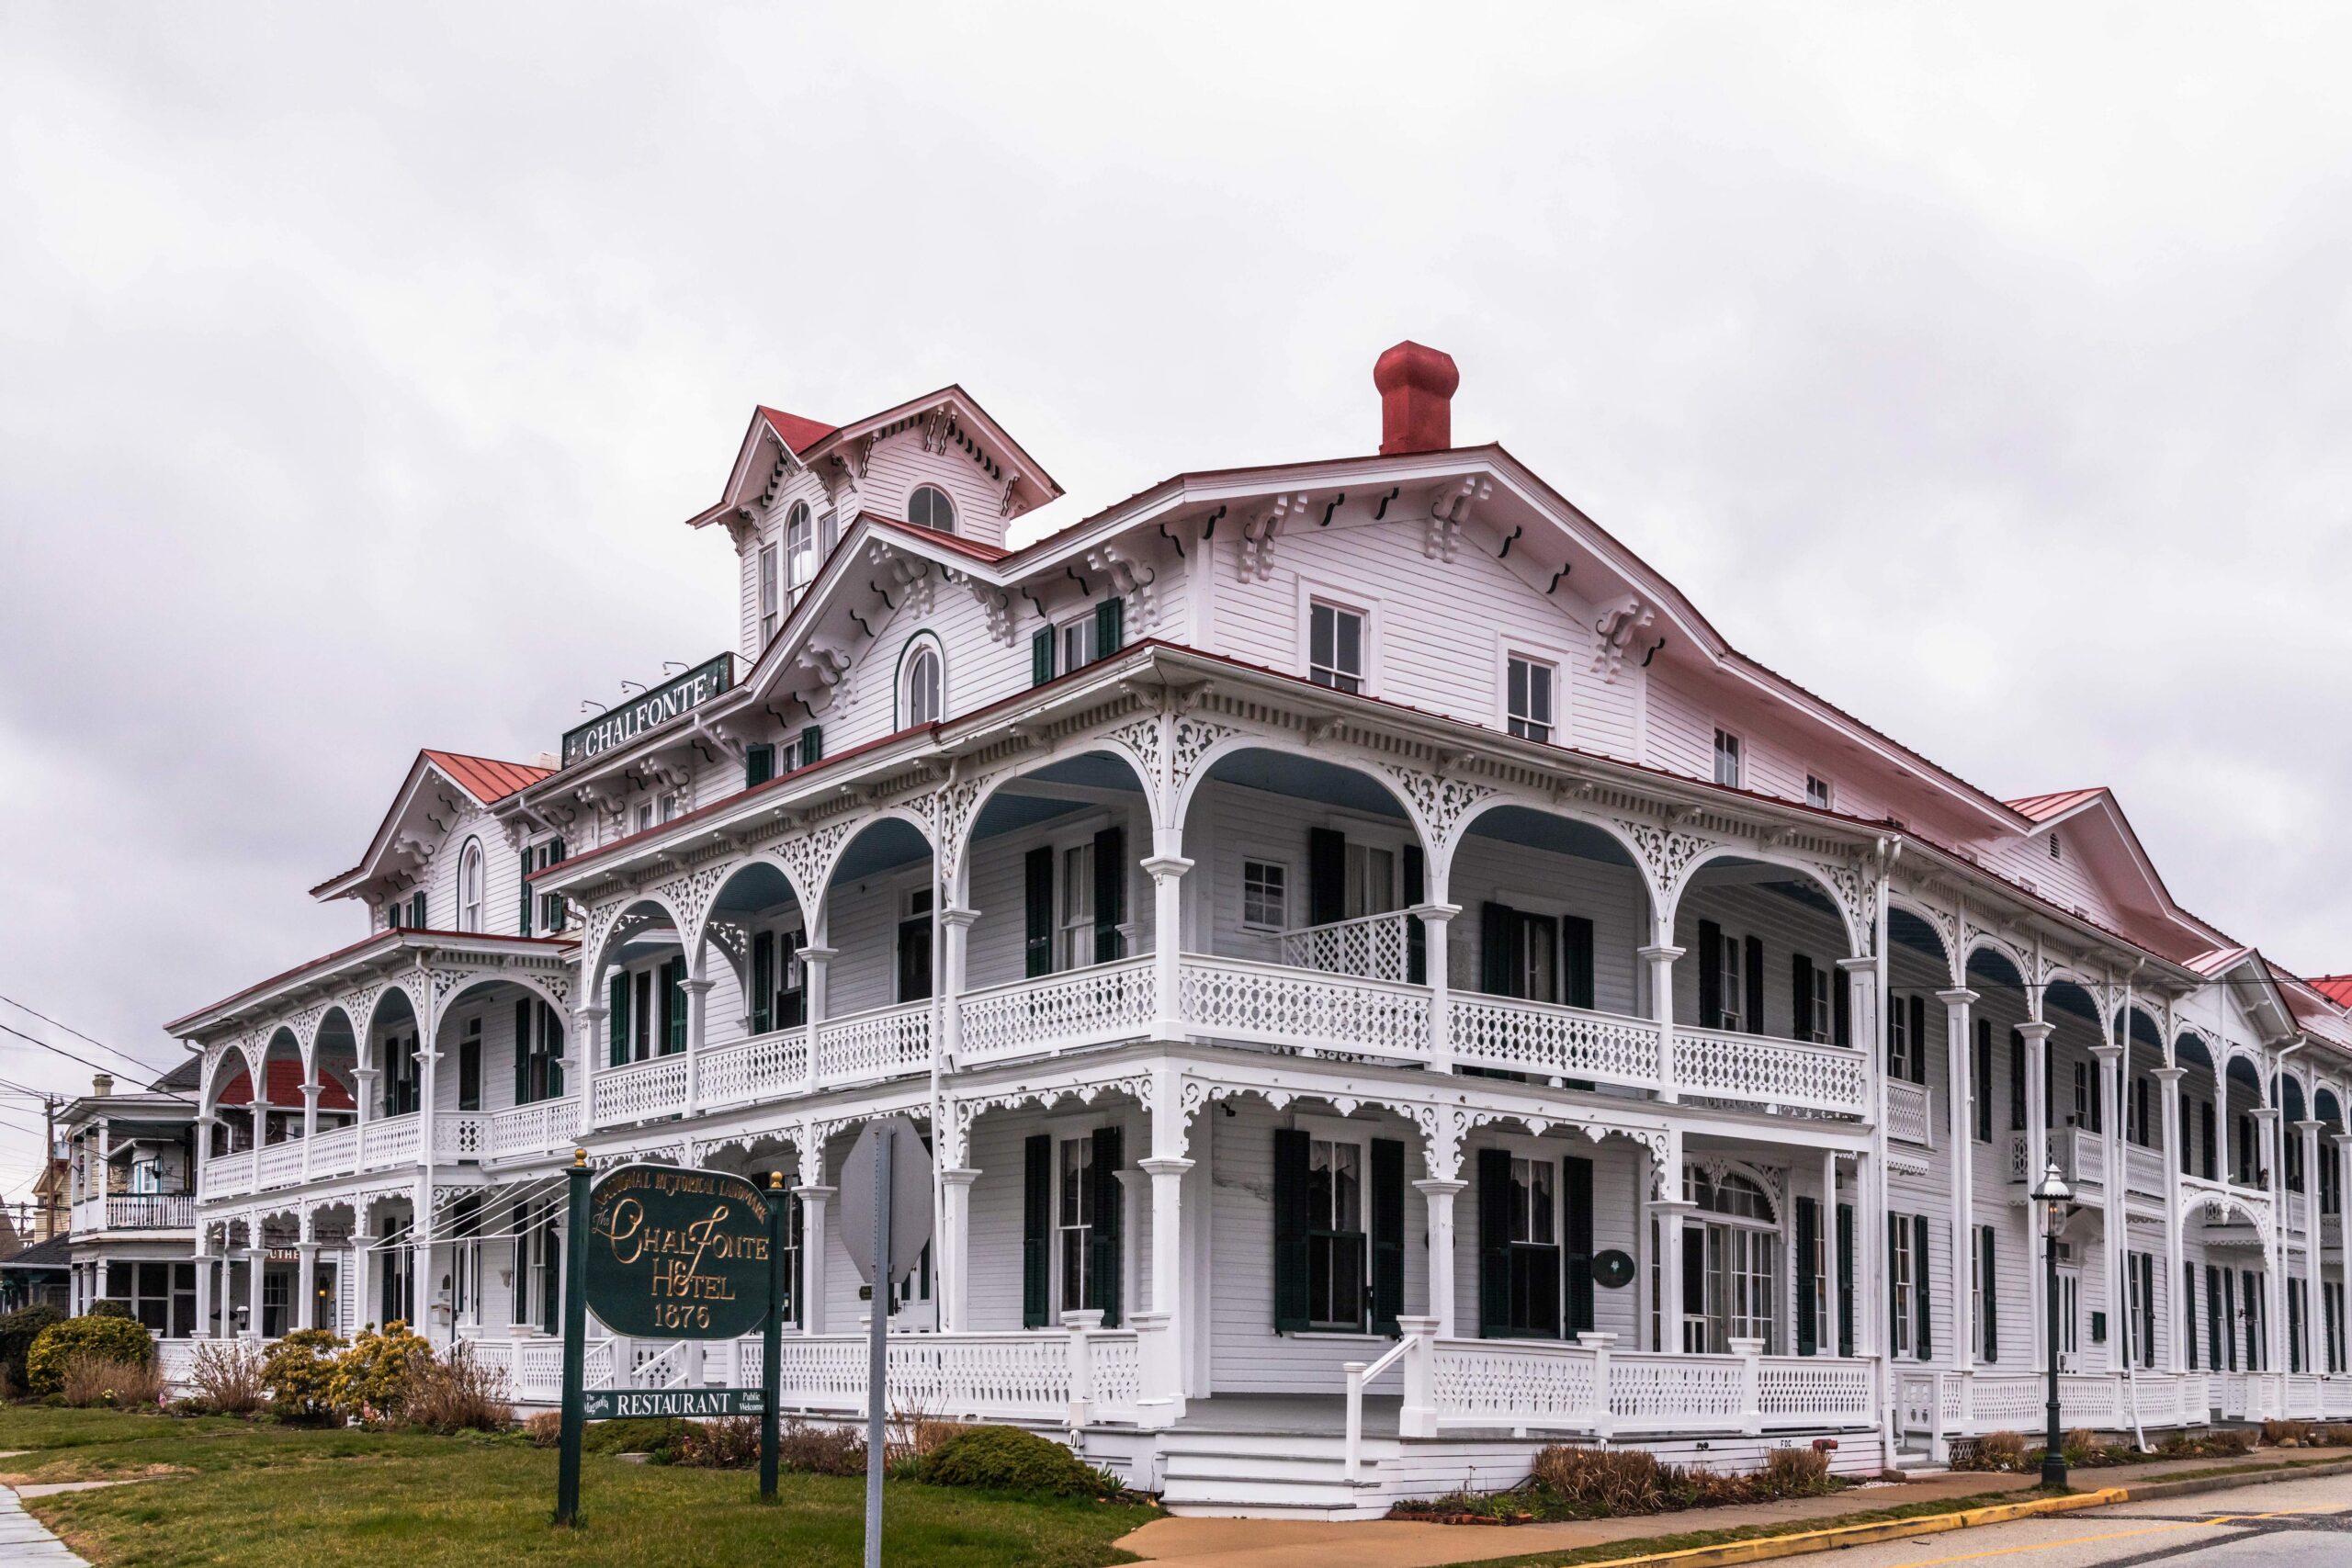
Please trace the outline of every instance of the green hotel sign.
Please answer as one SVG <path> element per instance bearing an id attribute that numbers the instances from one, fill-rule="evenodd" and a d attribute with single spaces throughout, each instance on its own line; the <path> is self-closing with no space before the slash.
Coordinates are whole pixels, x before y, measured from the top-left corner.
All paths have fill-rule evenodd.
<path id="1" fill-rule="evenodd" d="M 695 707 L 729 690 L 733 680 L 733 656 L 724 652 L 640 696 L 565 733 L 561 742 L 561 762 L 567 767 L 625 744 L 668 723 Z"/>
<path id="2" fill-rule="evenodd" d="M 770 1197 L 744 1178 L 713 1170 L 632 1163 L 616 1168 L 596 1182 L 590 1194 L 585 1279 L 588 1305 L 614 1334 L 630 1337 L 680 1339 L 734 1339 L 760 1328 L 769 1311 Z"/>
<path id="3" fill-rule="evenodd" d="M 624 1419 L 646 1417 L 705 1417 L 758 1416 L 766 1411 L 762 1389 L 701 1387 L 667 1389 L 592 1390 L 583 1392 L 583 1418 L 587 1420 Z"/>

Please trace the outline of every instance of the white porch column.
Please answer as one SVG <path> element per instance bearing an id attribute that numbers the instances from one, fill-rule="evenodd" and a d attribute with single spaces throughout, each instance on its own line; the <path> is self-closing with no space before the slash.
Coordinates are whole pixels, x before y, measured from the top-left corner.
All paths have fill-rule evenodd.
<path id="1" fill-rule="evenodd" d="M 942 998 L 939 1038 L 942 1065 L 952 1069 L 960 1063 L 962 1048 L 961 999 L 968 979 L 968 933 L 980 911 L 967 907 L 942 908 L 936 920 L 941 941 Z"/>
<path id="2" fill-rule="evenodd" d="M 319 1243 L 306 1239 L 298 1244 L 299 1261 L 295 1309 L 293 1315 L 294 1326 L 304 1329 L 318 1328 L 316 1303 L 316 1269 Z"/>
<path id="3" fill-rule="evenodd" d="M 2329 1156 L 2338 1162 L 2338 1213 L 2340 1253 L 2343 1262 L 2342 1273 L 2347 1287 L 2347 1298 L 2352 1298 L 2352 1134 L 2336 1134 L 2332 1138 L 2333 1147 Z M 2352 1324 L 2346 1326 L 2348 1350 L 2352 1350 Z M 2347 1312 L 2352 1312 L 2352 1299 L 2347 1299 Z M 2347 1366 L 2340 1371 L 2352 1371 L 2352 1366 Z"/>
<path id="4" fill-rule="evenodd" d="M 1433 1324 L 1436 1337 L 1453 1337 L 1457 1334 L 1455 1292 L 1457 1255 L 1454 1228 L 1454 1200 L 1469 1184 L 1459 1179 L 1419 1179 L 1413 1183 L 1425 1198 L 1428 1264 L 1427 1316 Z"/>
<path id="5" fill-rule="evenodd" d="M 2279 1111 L 2274 1106 L 2260 1103 L 2251 1112 L 2256 1123 L 2256 1154 L 2270 1201 L 2272 1237 L 2265 1257 L 2263 1308 L 2265 1371 L 2275 1378 L 2283 1374 L 2286 1368 L 2283 1277 L 2286 1254 L 2287 1217 L 2279 1134 Z"/>
<path id="6" fill-rule="evenodd" d="M 2318 1132 L 2324 1124 L 2315 1119 L 2305 1119 L 2294 1124 L 2301 1139 L 2301 1162 L 2304 1180 L 2303 1201 L 2305 1228 L 2304 1262 L 2305 1292 L 2300 1330 L 2302 1346 L 2302 1365 L 2306 1372 L 2324 1372 L 2323 1336 L 2314 1331 L 2314 1320 L 2324 1318 L 2324 1250 L 2321 1226 Z"/>
<path id="7" fill-rule="evenodd" d="M 2124 1048 L 2113 1040 L 2104 1037 L 2090 1049 L 2095 1060 L 2094 1089 L 2098 1098 L 2101 1129 L 2099 1136 L 2104 1169 L 2101 1260 L 2109 1330 L 2106 1348 L 2107 1371 L 2122 1371 L 2131 1349 L 2132 1314 L 2125 1255 L 2128 1229 L 2126 1220 L 2126 1177 L 2117 1128 L 2121 1104 L 2118 1087 L 2120 1064 Z"/>
<path id="8" fill-rule="evenodd" d="M 2028 1194 L 2039 1187 L 2049 1158 L 2048 1103 L 2046 1096 L 2048 1040 L 2055 1026 L 2046 1021 L 2030 1021 L 2018 1027 L 2026 1050 L 2027 1103 L 2026 1156 Z M 2028 1280 L 2034 1367 L 2047 1367 L 2049 1353 L 2045 1280 L 2046 1268 L 2041 1259 L 2042 1242 L 2037 1239 L 2030 1253 Z M 2043 1235 L 2042 1221 L 2029 1200 L 2027 1230 L 2030 1239 Z"/>
<path id="9" fill-rule="evenodd" d="M 1451 1021 L 1449 953 L 1450 920 L 1460 913 L 1460 906 L 1447 902 L 1434 901 L 1417 906 L 1409 914 L 1420 920 L 1423 932 L 1425 976 L 1430 990 L 1430 1069 L 1448 1073 L 1454 1072 L 1454 1052 Z M 1450 1325 L 1440 1332 L 1451 1333 Z"/>
<path id="10" fill-rule="evenodd" d="M 820 1070 L 818 1047 L 821 1027 L 827 1014 L 828 975 L 830 961 L 838 953 L 835 948 L 813 943 L 801 949 L 800 956 L 804 966 L 807 1014 L 807 1089 L 813 1090 L 817 1085 Z"/>
<path id="11" fill-rule="evenodd" d="M 1840 1355 L 1839 1326 L 1846 1314 L 1844 1281 L 1838 1264 L 1838 1155 L 1834 1149 L 1823 1154 L 1821 1179 L 1822 1196 L 1817 1243 L 1822 1248 L 1826 1318 L 1823 1332 L 1817 1335 L 1817 1353 L 1829 1358 Z"/>
<path id="12" fill-rule="evenodd" d="M 204 1249 L 200 1232 L 197 1252 L 195 1279 L 196 1290 L 194 1338 L 209 1338 L 213 1295 L 213 1258 Z"/>
<path id="13" fill-rule="evenodd" d="M 255 1222 L 254 1245 L 248 1248 L 246 1255 L 248 1272 L 248 1314 L 245 1337 L 257 1339 L 263 1337 L 264 1302 L 266 1248 L 259 1244 L 258 1222 Z"/>
<path id="14" fill-rule="evenodd" d="M 1685 950 L 1673 945 L 1670 915 L 1657 921 L 1657 940 L 1636 951 L 1648 966 L 1650 1012 L 1658 1032 L 1658 1060 L 1657 1068 L 1659 1100 L 1669 1103 L 1679 1101 L 1674 1064 L 1673 965 Z M 1669 1199 L 1679 1200 L 1679 1187 L 1666 1194 Z"/>
<path id="15" fill-rule="evenodd" d="M 302 1178 L 307 1181 L 312 1176 L 311 1149 L 318 1133 L 318 1104 L 322 1086 L 315 1081 L 309 1081 L 300 1086 L 304 1102 L 302 1130 Z"/>
<path id="16" fill-rule="evenodd" d="M 1171 1330 L 1182 1334 L 1182 1293 L 1180 1288 L 1182 1263 L 1182 1179 L 1195 1163 L 1187 1157 L 1156 1156 L 1137 1161 L 1138 1167 L 1149 1176 L 1152 1221 L 1151 1285 L 1149 1297 L 1152 1312 L 1170 1314 Z"/>
<path id="17" fill-rule="evenodd" d="M 944 1234 L 940 1262 L 945 1287 L 942 1329 L 952 1332 L 967 1330 L 969 1325 L 970 1192 L 980 1171 L 973 1168 L 944 1168 L 939 1172 L 944 1210 Z"/>
<path id="18" fill-rule="evenodd" d="M 1682 1135 L 1679 1128 L 1668 1128 L 1667 1155 L 1662 1158 L 1652 1156 L 1657 1195 L 1649 1203 L 1649 1213 L 1657 1223 L 1658 1292 L 1658 1353 L 1671 1355 L 1682 1354 L 1684 1328 L 1684 1290 L 1682 1279 L 1682 1219 L 1694 1206 L 1684 1198 Z"/>
<path id="19" fill-rule="evenodd" d="M 220 1119 L 210 1111 L 203 1111 L 196 1118 L 191 1175 L 191 1189 L 195 1195 L 193 1201 L 199 1208 L 210 1195 L 206 1179 L 206 1168 L 211 1158 L 211 1134 Z"/>
<path id="20" fill-rule="evenodd" d="M 428 1235 L 412 1244 L 411 1295 L 412 1329 L 436 1346 L 446 1343 L 447 1337 L 454 1337 L 455 1317 L 451 1321 L 451 1334 L 446 1337 L 435 1333 L 435 1306 L 437 1297 L 437 1281 L 435 1276 L 433 1261 L 434 1245 Z"/>
<path id="21" fill-rule="evenodd" d="M 599 1003 L 579 1007 L 572 1015 L 576 1021 L 579 1048 L 576 1060 L 567 1065 L 576 1068 L 567 1082 L 567 1090 L 577 1097 L 573 1135 L 584 1139 L 594 1128 L 594 1080 L 604 1058 L 603 1027 L 610 1010 L 607 1007 Z"/>
<path id="22" fill-rule="evenodd" d="M 2166 1349 L 2163 1364 L 2166 1371 L 2178 1376 L 2186 1371 L 2187 1346 L 2183 1343 L 2188 1320 L 2181 1303 L 2184 1250 L 2180 1210 L 2180 1165 L 2184 1127 L 2178 1086 L 2188 1069 L 2169 1065 L 2154 1071 L 2161 1086 L 2162 1133 L 2165 1180 L 2165 1213 L 2164 1243 L 2166 1283 L 2163 1294 L 2173 1305 L 2160 1337 Z"/>
<path id="23" fill-rule="evenodd" d="M 706 1026 L 707 998 L 714 983 L 707 977 L 684 979 L 680 985 L 686 998 L 685 1090 L 685 1114 L 691 1118 L 699 1112 L 700 1068 Z"/>
<path id="24" fill-rule="evenodd" d="M 1947 1071 L 1951 1156 L 1949 1176 L 1951 1215 L 1952 1367 L 1963 1372 L 1973 1369 L 1976 1335 L 1972 1270 L 1980 1253 L 1974 1234 L 1973 1187 L 1975 1109 L 1972 1010 L 1979 996 L 1973 990 L 1962 987 L 1936 992 L 1947 1010 Z"/>
<path id="25" fill-rule="evenodd" d="M 1182 1041 L 1184 1037 L 1181 995 L 1181 960 L 1182 949 L 1182 878 L 1194 863 L 1175 851 L 1181 844 L 1181 830 L 1155 829 L 1156 853 L 1143 860 L 1142 868 L 1152 877 L 1154 897 L 1154 976 L 1155 998 L 1153 1036 L 1163 1041 Z M 1156 842 L 1163 837 L 1171 841 L 1165 846 Z"/>
<path id="26" fill-rule="evenodd" d="M 803 1243 L 802 1258 L 804 1307 L 802 1316 L 804 1335 L 814 1336 L 824 1334 L 826 1312 L 825 1268 L 828 1236 L 826 1216 L 829 1201 L 837 1189 L 828 1185 L 804 1184 L 793 1190 L 803 1204 Z"/>

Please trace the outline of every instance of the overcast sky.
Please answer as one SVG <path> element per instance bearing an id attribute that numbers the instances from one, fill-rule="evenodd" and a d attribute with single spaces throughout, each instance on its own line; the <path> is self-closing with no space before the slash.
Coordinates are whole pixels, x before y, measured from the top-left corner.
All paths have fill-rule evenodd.
<path id="1" fill-rule="evenodd" d="M 353 862 L 420 744 L 526 759 L 628 679 L 730 644 L 734 568 L 725 536 L 679 525 L 715 496 L 755 400 L 838 422 L 958 379 L 1064 481 L 1066 521 L 1179 468 L 1363 452 L 1377 443 L 1374 355 L 1408 334 L 1458 360 L 1457 441 L 1501 440 L 1684 588 L 1736 645 L 1999 795 L 2112 784 L 2183 904 L 2305 973 L 2352 966 L 2345 617 L 2352 466 L 2350 28 L 2322 8 L 1761 6 L 844 6 L 830 26 L 777 7 L 0 4 L 0 990 L 160 1066 L 177 1057 L 162 1021 L 359 934 L 363 915 L 303 890 Z M 89 1070 L 0 1035 L 0 1080 L 74 1090 Z M 27 1100 L 0 1092 L 0 1190 L 17 1197 L 34 1160 Z"/>

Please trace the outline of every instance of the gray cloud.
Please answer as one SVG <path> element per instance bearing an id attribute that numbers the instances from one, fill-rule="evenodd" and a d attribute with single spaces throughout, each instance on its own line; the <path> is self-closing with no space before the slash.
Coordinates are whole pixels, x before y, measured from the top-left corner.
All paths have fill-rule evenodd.
<path id="1" fill-rule="evenodd" d="M 1064 479 L 1072 517 L 1177 468 L 1369 448 L 1372 356 L 1408 333 L 1448 348 L 1464 367 L 1457 435 L 1501 439 L 1685 587 L 1738 645 L 1997 793 L 2113 784 L 2184 903 L 2294 966 L 2346 964 L 2347 852 L 2319 832 L 2345 769 L 2348 228 L 2345 23 L 2319 9 L 1723 7 L 1295 7 L 897 6 L 809 18 L 770 7 L 452 6 L 354 16 L 308 8 L 14 5 L 1 15 L 0 614 L 0 987 L 161 1063 L 160 1021 L 356 934 L 352 911 L 310 906 L 300 890 L 352 861 L 417 745 L 528 756 L 617 682 L 729 640 L 730 558 L 677 522 L 709 500 L 754 400 L 841 419 L 961 379 Z M 0 1077 L 71 1088 L 84 1069 L 0 1044 Z M 0 1124 L 0 1189 L 29 1170 L 29 1145 Z"/>

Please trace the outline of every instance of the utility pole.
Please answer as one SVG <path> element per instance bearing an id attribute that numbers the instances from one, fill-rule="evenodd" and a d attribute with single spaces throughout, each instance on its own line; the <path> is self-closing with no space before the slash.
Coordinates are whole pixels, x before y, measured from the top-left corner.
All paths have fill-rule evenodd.
<path id="1" fill-rule="evenodd" d="M 59 1102 L 54 1097 L 44 1095 L 44 1137 L 39 1179 L 46 1184 L 46 1195 L 42 1203 L 44 1219 L 43 1240 L 52 1237 L 57 1234 L 57 1195 L 54 1179 L 55 1147 L 54 1121 Z"/>

